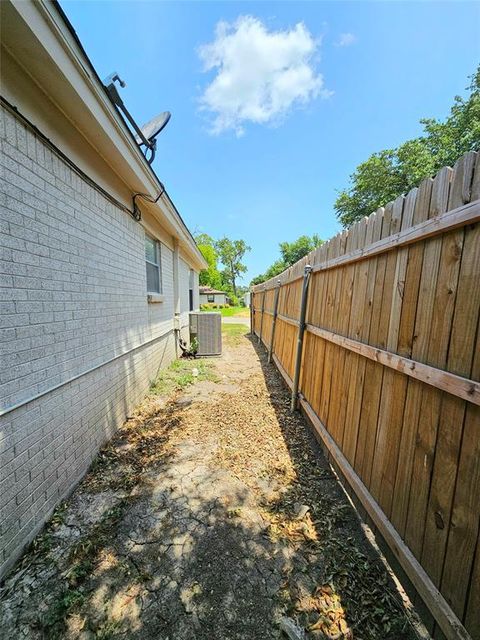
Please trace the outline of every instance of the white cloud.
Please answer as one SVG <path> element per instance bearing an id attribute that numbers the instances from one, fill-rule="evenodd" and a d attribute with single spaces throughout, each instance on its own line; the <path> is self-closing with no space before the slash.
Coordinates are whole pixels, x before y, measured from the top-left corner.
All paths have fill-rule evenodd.
<path id="1" fill-rule="evenodd" d="M 350 46 L 355 43 L 357 39 L 355 35 L 351 33 L 342 33 L 339 38 L 337 42 L 335 44 L 340 47 L 346 47 Z"/>
<path id="2" fill-rule="evenodd" d="M 215 70 L 216 75 L 206 88 L 200 100 L 201 109 L 212 113 L 211 132 L 217 134 L 227 130 L 234 130 L 238 136 L 243 135 L 245 123 L 252 122 L 261 124 L 275 123 L 295 105 L 308 102 L 318 96 L 327 97 L 332 93 L 323 88 L 323 78 L 315 69 L 313 59 L 320 43 L 314 39 L 302 22 L 287 31 L 269 31 L 259 19 L 249 16 L 241 16 L 233 23 L 219 22 L 216 27 L 214 41 L 199 48 L 198 53 L 204 65 L 204 72 Z"/>

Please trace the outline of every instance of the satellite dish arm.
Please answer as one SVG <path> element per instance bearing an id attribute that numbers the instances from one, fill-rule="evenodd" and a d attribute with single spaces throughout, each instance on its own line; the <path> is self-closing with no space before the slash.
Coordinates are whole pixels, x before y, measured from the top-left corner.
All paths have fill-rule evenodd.
<path id="1" fill-rule="evenodd" d="M 155 150 L 154 146 L 150 141 L 146 139 L 142 132 L 125 106 L 121 98 L 115 85 L 115 81 L 118 81 L 121 87 L 125 87 L 126 85 L 124 81 L 122 81 L 117 72 L 113 72 L 105 81 L 105 87 L 110 97 L 117 107 L 121 109 L 141 140 L 141 144 L 147 145 L 145 146 L 152 150 L 153 156 L 149 162 L 151 163 L 155 154 Z"/>
<path id="2" fill-rule="evenodd" d="M 118 105 L 122 110 L 130 123 L 135 130 L 142 142 L 140 143 L 145 145 L 149 148 L 153 148 L 152 147 L 151 143 L 146 139 L 138 126 L 122 102 L 122 105 Z"/>

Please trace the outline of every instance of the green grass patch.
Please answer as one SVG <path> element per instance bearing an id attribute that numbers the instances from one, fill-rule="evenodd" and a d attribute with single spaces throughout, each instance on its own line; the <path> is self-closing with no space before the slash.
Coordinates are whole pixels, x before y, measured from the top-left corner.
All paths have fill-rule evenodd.
<path id="1" fill-rule="evenodd" d="M 217 381 L 217 377 L 213 371 L 214 366 L 213 362 L 207 359 L 199 358 L 197 359 L 179 359 L 172 362 L 169 367 L 160 372 L 156 380 L 151 383 L 150 388 L 150 393 L 156 395 L 167 395 L 179 390 L 184 389 L 195 382 L 204 380 Z M 198 373 L 196 377 L 193 372 L 195 368 Z"/>
<path id="2" fill-rule="evenodd" d="M 207 312 L 218 312 L 224 317 L 249 317 L 250 313 L 249 308 L 241 306 L 232 306 L 232 307 L 216 309 L 215 308 L 209 309 L 203 309 L 200 311 Z"/>
<path id="3" fill-rule="evenodd" d="M 40 620 L 40 626 L 42 631 L 46 637 L 58 640 L 65 637 L 66 623 L 67 617 L 77 610 L 84 604 L 86 596 L 81 591 L 64 587 L 60 593 L 53 602 Z"/>
<path id="4" fill-rule="evenodd" d="M 243 324 L 239 324 L 233 323 L 231 324 L 222 324 L 222 333 L 225 343 L 234 346 L 240 344 L 240 342 L 244 340 L 246 335 L 249 333 L 249 328 Z"/>
<path id="5" fill-rule="evenodd" d="M 250 313 L 249 309 L 241 306 L 232 307 L 221 309 L 220 310 L 222 317 L 249 317 Z"/>

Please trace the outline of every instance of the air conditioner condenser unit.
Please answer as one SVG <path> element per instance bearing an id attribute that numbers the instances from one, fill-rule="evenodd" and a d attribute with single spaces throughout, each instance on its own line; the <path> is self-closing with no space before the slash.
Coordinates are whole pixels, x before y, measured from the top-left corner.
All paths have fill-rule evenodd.
<path id="1" fill-rule="evenodd" d="M 202 356 L 208 356 L 221 355 L 222 351 L 221 318 L 221 314 L 216 312 L 190 312 L 190 339 L 196 338 L 198 342 L 198 350 L 197 355 Z"/>

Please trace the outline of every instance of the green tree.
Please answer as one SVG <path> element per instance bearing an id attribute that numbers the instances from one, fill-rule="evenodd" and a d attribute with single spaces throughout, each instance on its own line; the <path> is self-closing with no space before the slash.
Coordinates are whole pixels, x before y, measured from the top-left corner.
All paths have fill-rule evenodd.
<path id="1" fill-rule="evenodd" d="M 197 235 L 195 239 L 198 247 L 203 256 L 208 264 L 208 268 L 200 271 L 199 278 L 199 282 L 200 286 L 209 286 L 216 289 L 222 288 L 222 277 L 220 272 L 218 269 L 218 256 L 214 244 L 214 240 L 208 235 L 203 233 Z"/>
<path id="2" fill-rule="evenodd" d="M 335 203 L 336 214 L 343 226 L 347 227 L 414 187 L 423 179 L 434 174 L 444 166 L 453 164 L 463 153 L 480 148 L 480 66 L 479 66 L 468 89 L 470 93 L 466 98 L 456 96 L 448 117 L 442 122 L 435 119 L 421 119 L 424 131 L 422 136 L 405 142 L 396 149 L 389 149 L 372 154 L 367 160 L 359 165 L 350 177 L 350 187 L 340 192 Z"/>
<path id="3" fill-rule="evenodd" d="M 208 264 L 208 268 L 200 271 L 199 278 L 199 282 L 200 286 L 209 286 L 215 289 L 219 289 L 222 285 L 222 278 L 217 266 L 217 255 L 214 247 L 207 245 L 197 245 L 200 251 Z"/>
<path id="4" fill-rule="evenodd" d="M 242 260 L 246 252 L 252 249 L 242 240 L 231 240 L 225 237 L 215 242 L 215 247 L 220 261 L 224 268 L 222 274 L 225 283 L 234 296 L 237 297 L 237 280 L 241 275 L 247 271 L 247 267 L 243 264 Z"/>
<path id="5" fill-rule="evenodd" d="M 209 235 L 205 233 L 199 233 L 195 235 L 195 240 L 197 245 L 206 245 L 214 247 L 215 243 L 214 239 Z"/>
<path id="6" fill-rule="evenodd" d="M 281 258 L 277 260 L 267 269 L 265 273 L 258 276 L 252 279 L 251 284 L 254 285 L 270 279 L 278 275 L 323 243 L 323 242 L 317 234 L 313 234 L 313 236 L 302 235 L 293 242 L 281 242 L 279 245 Z"/>
<path id="7" fill-rule="evenodd" d="M 314 249 L 322 244 L 322 241 L 316 233 L 312 236 L 303 235 L 292 242 L 281 242 L 279 246 L 283 262 L 286 268 L 294 264 Z"/>

